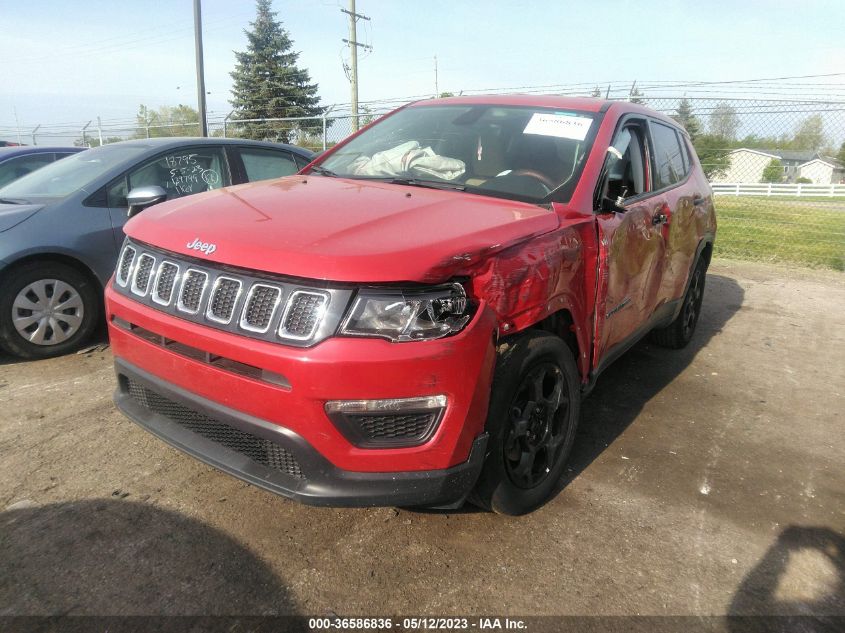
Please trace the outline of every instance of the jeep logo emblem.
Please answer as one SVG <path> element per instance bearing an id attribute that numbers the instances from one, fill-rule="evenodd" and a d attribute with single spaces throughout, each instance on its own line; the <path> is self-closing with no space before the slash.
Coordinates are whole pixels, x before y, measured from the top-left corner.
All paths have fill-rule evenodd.
<path id="1" fill-rule="evenodd" d="M 190 249 L 197 250 L 209 255 L 216 251 L 216 244 L 203 242 L 199 238 L 195 238 L 194 241 L 190 242 L 185 246 Z"/>

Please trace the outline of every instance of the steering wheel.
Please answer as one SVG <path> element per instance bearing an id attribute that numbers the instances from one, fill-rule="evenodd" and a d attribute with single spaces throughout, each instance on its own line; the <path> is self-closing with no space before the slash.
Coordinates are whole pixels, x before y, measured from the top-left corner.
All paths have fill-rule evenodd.
<path id="1" fill-rule="evenodd" d="M 556 185 L 550 178 L 541 172 L 529 169 L 519 169 L 511 172 L 509 175 L 516 176 L 527 176 L 533 178 L 541 183 L 546 188 L 548 193 L 555 189 Z"/>

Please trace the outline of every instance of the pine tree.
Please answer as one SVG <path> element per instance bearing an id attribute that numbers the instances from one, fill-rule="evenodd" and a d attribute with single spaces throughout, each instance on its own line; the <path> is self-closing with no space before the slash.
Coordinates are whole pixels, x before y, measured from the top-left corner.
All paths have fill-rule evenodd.
<path id="1" fill-rule="evenodd" d="M 236 52 L 237 64 L 231 75 L 234 82 L 231 103 L 235 112 L 233 119 L 277 118 L 319 116 L 324 110 L 319 106 L 318 85 L 311 82 L 308 71 L 297 66 L 299 53 L 292 50 L 293 42 L 272 9 L 270 0 L 256 0 L 257 13 L 255 21 L 251 23 L 252 30 L 245 31 L 248 41 L 246 52 Z M 302 129 L 309 126 L 307 120 L 304 125 L 294 125 L 290 122 L 244 123 L 239 129 L 239 135 L 248 138 L 290 142 L 294 128 Z"/>
<path id="2" fill-rule="evenodd" d="M 636 82 L 635 82 L 629 94 L 629 102 L 636 104 L 645 105 L 646 103 L 645 98 L 644 100 L 645 95 L 636 87 Z"/>
<path id="3" fill-rule="evenodd" d="M 701 126 L 696 116 L 694 115 L 690 101 L 685 96 L 679 104 L 676 114 L 671 117 L 683 126 L 689 135 L 691 140 L 694 141 L 701 131 Z"/>

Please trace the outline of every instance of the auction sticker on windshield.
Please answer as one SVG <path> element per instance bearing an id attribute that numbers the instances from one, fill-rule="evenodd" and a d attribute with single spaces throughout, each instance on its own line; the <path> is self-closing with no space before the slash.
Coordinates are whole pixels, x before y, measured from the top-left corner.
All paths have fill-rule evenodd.
<path id="1" fill-rule="evenodd" d="M 588 117 L 575 116 L 566 114 L 548 113 L 534 113 L 523 131 L 524 134 L 531 134 L 557 137 L 580 141 L 584 140 L 593 120 Z"/>

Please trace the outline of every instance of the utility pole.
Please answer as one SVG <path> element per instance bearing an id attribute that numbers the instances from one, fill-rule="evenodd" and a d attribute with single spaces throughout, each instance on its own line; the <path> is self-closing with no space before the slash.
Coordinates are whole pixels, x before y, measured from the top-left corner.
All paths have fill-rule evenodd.
<path id="1" fill-rule="evenodd" d="M 440 92 L 439 93 L 438 76 L 438 62 L 436 54 L 434 57 L 434 65 L 435 87 L 435 98 L 439 98 Z"/>
<path id="2" fill-rule="evenodd" d="M 17 138 L 18 145 L 21 145 L 22 141 L 21 140 L 21 135 L 19 122 L 17 113 L 16 108 L 16 106 L 13 106 L 13 110 L 15 119 Z"/>
<path id="3" fill-rule="evenodd" d="M 193 5 L 194 20 L 195 42 L 196 68 L 197 80 L 198 108 L 200 124 L 200 136 L 204 137 L 208 136 L 207 124 L 206 101 L 206 95 L 204 77 L 203 50 L 201 16 L 201 0 L 194 0 Z"/>
<path id="4" fill-rule="evenodd" d="M 351 104 L 352 126 L 353 133 L 359 129 L 358 119 L 358 84 L 357 61 L 357 51 L 358 47 L 371 50 L 373 48 L 357 42 L 357 23 L 358 19 L 371 20 L 367 16 L 356 13 L 355 0 L 349 0 L 349 10 L 341 9 L 341 11 L 349 15 L 349 39 L 341 40 L 349 46 L 351 54 L 351 74 L 350 78 L 351 88 Z"/>
<path id="5" fill-rule="evenodd" d="M 92 121 L 88 120 L 90 121 L 84 125 L 81 130 L 81 134 L 82 144 L 83 147 L 88 147 L 86 136 L 86 130 L 90 125 Z"/>
<path id="6" fill-rule="evenodd" d="M 101 118 L 98 114 L 97 119 L 97 126 L 100 146 L 104 145 L 103 144 L 103 140 L 101 122 Z"/>

